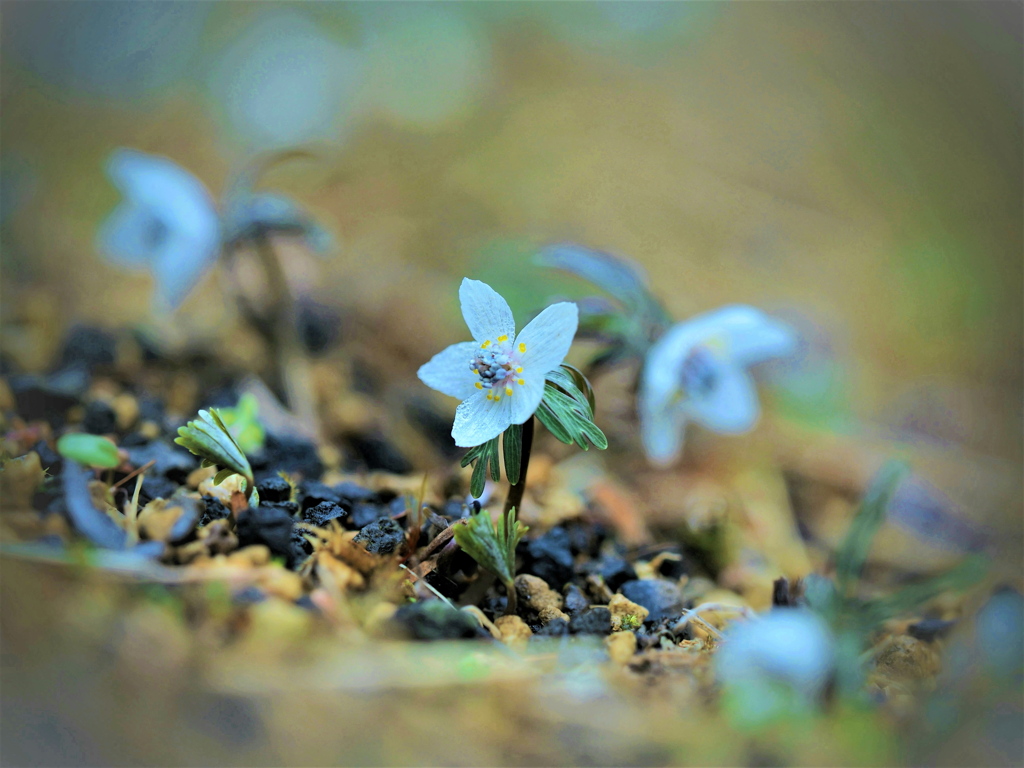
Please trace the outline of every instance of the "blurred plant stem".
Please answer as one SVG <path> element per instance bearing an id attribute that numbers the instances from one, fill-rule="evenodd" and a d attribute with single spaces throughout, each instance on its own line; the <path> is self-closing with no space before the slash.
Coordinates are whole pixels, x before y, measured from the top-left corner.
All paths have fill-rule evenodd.
<path id="1" fill-rule="evenodd" d="M 522 426 L 522 445 L 520 462 L 519 477 L 518 481 L 511 485 L 504 504 L 503 513 L 506 514 L 513 508 L 520 510 L 525 489 L 534 433 L 534 419 L 532 415 Z"/>
<path id="2" fill-rule="evenodd" d="M 297 303 L 281 260 L 268 235 L 260 234 L 253 238 L 256 253 L 262 264 L 267 282 L 273 314 L 273 327 L 270 340 L 277 369 L 277 379 L 275 383 L 283 393 L 288 407 L 319 443 L 320 435 L 309 362 L 304 352 L 299 332 Z"/>

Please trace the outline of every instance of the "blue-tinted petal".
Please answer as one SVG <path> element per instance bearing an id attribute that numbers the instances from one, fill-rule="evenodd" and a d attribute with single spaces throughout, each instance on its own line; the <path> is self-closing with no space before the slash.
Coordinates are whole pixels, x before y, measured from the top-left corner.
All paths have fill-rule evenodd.
<path id="1" fill-rule="evenodd" d="M 497 401 L 487 400 L 485 391 L 478 391 L 475 395 L 464 401 L 458 406 L 451 435 L 458 447 L 472 447 L 480 445 L 497 436 L 512 424 L 512 398 L 504 397 Z"/>
<path id="2" fill-rule="evenodd" d="M 515 340 L 517 350 L 526 348 L 520 359 L 525 370 L 532 376 L 538 372 L 544 374 L 558 367 L 564 360 L 572 344 L 578 325 L 578 310 L 575 304 L 570 302 L 559 302 L 546 308 L 523 329 Z"/>
<path id="3" fill-rule="evenodd" d="M 481 342 L 488 340 L 495 341 L 503 335 L 511 339 L 515 337 L 515 325 L 512 313 L 506 301 L 488 285 L 480 281 L 464 278 L 460 286 L 459 295 L 463 316 L 474 339 Z"/>
<path id="4" fill-rule="evenodd" d="M 476 383 L 480 378 L 472 372 L 470 364 L 479 348 L 475 342 L 465 342 L 452 345 L 436 355 L 418 370 L 418 377 L 430 387 L 447 395 L 463 400 L 477 393 Z"/>
<path id="5" fill-rule="evenodd" d="M 685 410 L 677 405 L 673 405 L 666 408 L 652 409 L 647 402 L 641 398 L 639 408 L 641 436 L 645 452 L 652 462 L 661 466 L 668 466 L 682 453 L 686 422 Z"/>
<path id="6" fill-rule="evenodd" d="M 151 267 L 154 277 L 158 299 L 169 309 L 176 309 L 215 262 L 219 252 L 216 248 L 211 249 L 208 243 L 182 233 L 177 233 L 169 239 L 153 260 Z"/>
<path id="7" fill-rule="evenodd" d="M 737 434 L 749 431 L 756 425 L 760 411 L 755 386 L 748 373 L 738 366 L 720 366 L 715 375 L 714 383 L 708 392 L 700 396 L 687 398 L 685 402 L 688 414 L 696 421 L 709 429 L 726 434 Z"/>
<path id="8" fill-rule="evenodd" d="M 97 249 L 103 256 L 116 265 L 129 268 L 146 268 L 154 257 L 153 238 L 163 225 L 148 209 L 140 208 L 130 203 L 122 203 L 102 224 L 97 237 Z"/>

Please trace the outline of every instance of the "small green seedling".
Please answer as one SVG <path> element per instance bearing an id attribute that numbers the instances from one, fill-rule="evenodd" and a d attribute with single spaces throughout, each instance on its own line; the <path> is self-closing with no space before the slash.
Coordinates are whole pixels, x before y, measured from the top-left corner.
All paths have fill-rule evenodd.
<path id="1" fill-rule="evenodd" d="M 109 440 L 103 437 L 86 433 L 70 433 L 62 436 L 57 443 L 57 451 L 63 457 L 87 466 L 111 469 L 120 465 L 121 460 L 117 446 Z"/>
<path id="2" fill-rule="evenodd" d="M 621 619 L 620 626 L 621 630 L 627 630 L 632 631 L 638 629 L 642 623 L 635 614 L 627 614 Z"/>
<path id="3" fill-rule="evenodd" d="M 203 467 L 216 466 L 220 468 L 214 478 L 214 484 L 219 484 L 229 477 L 236 474 L 243 478 L 250 506 L 258 506 L 259 500 L 251 467 L 244 453 L 219 414 L 218 410 L 212 408 L 208 411 L 200 410 L 198 419 L 189 422 L 178 430 L 179 435 L 175 442 L 201 458 Z"/>
<path id="4" fill-rule="evenodd" d="M 467 523 L 453 526 L 453 534 L 457 544 L 481 565 L 495 575 L 506 588 L 507 596 L 506 615 L 515 615 L 517 607 L 517 598 L 514 584 L 515 574 L 515 552 L 517 544 L 529 529 L 516 519 L 516 512 L 514 508 L 503 514 L 500 523 L 493 523 L 488 512 L 485 509 L 470 517 Z"/>
<path id="5" fill-rule="evenodd" d="M 264 447 L 266 436 L 264 428 L 258 418 L 258 401 L 252 393 L 246 393 L 241 396 L 236 406 L 218 409 L 218 413 L 236 441 L 241 450 L 246 454 L 256 452 Z"/>

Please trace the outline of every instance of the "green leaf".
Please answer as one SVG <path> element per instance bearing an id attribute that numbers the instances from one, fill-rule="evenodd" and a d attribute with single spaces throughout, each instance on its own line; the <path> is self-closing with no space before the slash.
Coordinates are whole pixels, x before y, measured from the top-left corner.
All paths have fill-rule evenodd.
<path id="1" fill-rule="evenodd" d="M 885 521 L 889 504 L 898 486 L 910 469 L 904 462 L 888 461 L 879 471 L 871 483 L 837 553 L 836 562 L 836 576 L 839 593 L 844 596 L 848 596 L 866 561 L 873 539 Z"/>
<path id="2" fill-rule="evenodd" d="M 62 436 L 57 442 L 57 451 L 63 457 L 87 466 L 106 468 L 115 468 L 121 463 L 117 446 L 110 441 L 100 436 L 84 433 L 70 433 Z"/>
<path id="3" fill-rule="evenodd" d="M 948 591 L 962 592 L 973 586 L 984 578 L 988 571 L 988 564 L 982 556 L 976 555 L 964 560 L 948 572 L 905 586 L 888 596 L 871 601 L 865 607 L 866 620 L 872 628 L 889 619 L 912 611 L 941 594 Z"/>
<path id="4" fill-rule="evenodd" d="M 495 524 L 485 509 L 471 516 L 465 524 L 458 524 L 453 527 L 453 535 L 458 545 L 483 567 L 493 573 L 504 585 L 512 585 L 515 575 L 515 549 L 522 536 L 528 531 L 528 527 L 516 520 L 514 508 L 504 515 L 500 524 Z"/>
<path id="5" fill-rule="evenodd" d="M 588 396 L 581 391 L 570 374 L 559 369 L 548 374 L 548 379 L 543 400 L 536 414 L 542 423 L 560 441 L 569 444 L 574 443 L 584 450 L 588 450 L 591 444 L 602 450 L 608 447 L 607 439 L 602 431 L 593 423 L 593 412 Z"/>
<path id="6" fill-rule="evenodd" d="M 472 496 L 479 497 L 483 494 L 488 472 L 494 481 L 500 480 L 500 469 L 498 457 L 498 437 L 484 443 L 469 449 L 461 461 L 461 466 L 466 467 L 471 463 L 475 462 L 471 480 L 470 491 Z"/>
<path id="7" fill-rule="evenodd" d="M 246 453 L 256 452 L 264 447 L 266 437 L 264 428 L 258 418 L 258 401 L 252 393 L 244 393 L 235 407 L 220 408 L 218 412 L 224 424 L 226 425 L 242 451 Z"/>
<path id="8" fill-rule="evenodd" d="M 210 411 L 200 410 L 198 419 L 189 422 L 178 430 L 179 436 L 174 441 L 202 459 L 203 466 L 217 466 L 222 468 L 213 479 L 216 485 L 232 474 L 238 474 L 245 480 L 250 504 L 254 506 L 259 504 L 251 467 L 245 455 L 221 418 L 217 410 L 211 408 Z"/>
<path id="9" fill-rule="evenodd" d="M 521 470 L 522 438 L 523 425 L 512 425 L 503 434 L 503 450 L 506 474 L 509 483 L 514 485 L 519 482 Z"/>

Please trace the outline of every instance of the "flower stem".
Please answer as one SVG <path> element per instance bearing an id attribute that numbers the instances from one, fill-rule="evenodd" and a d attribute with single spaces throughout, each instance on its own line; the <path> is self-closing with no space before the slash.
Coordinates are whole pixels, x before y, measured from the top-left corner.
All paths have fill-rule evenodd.
<path id="1" fill-rule="evenodd" d="M 269 290 L 273 298 L 274 330 L 272 345 L 277 367 L 278 384 L 283 391 L 288 406 L 296 416 L 315 436 L 319 437 L 310 369 L 299 335 L 296 301 L 281 261 L 269 237 L 265 233 L 254 237 L 255 250 L 263 266 Z"/>
<path id="2" fill-rule="evenodd" d="M 514 582 L 504 583 L 505 589 L 506 587 L 507 599 L 506 606 L 503 615 L 507 616 L 516 615 L 517 611 L 517 591 Z"/>
<path id="3" fill-rule="evenodd" d="M 508 513 L 513 507 L 520 511 L 523 495 L 525 490 L 534 432 L 534 417 L 532 416 L 523 424 L 522 435 L 522 444 L 519 481 L 513 484 L 510 488 L 504 504 L 503 515 Z"/>

